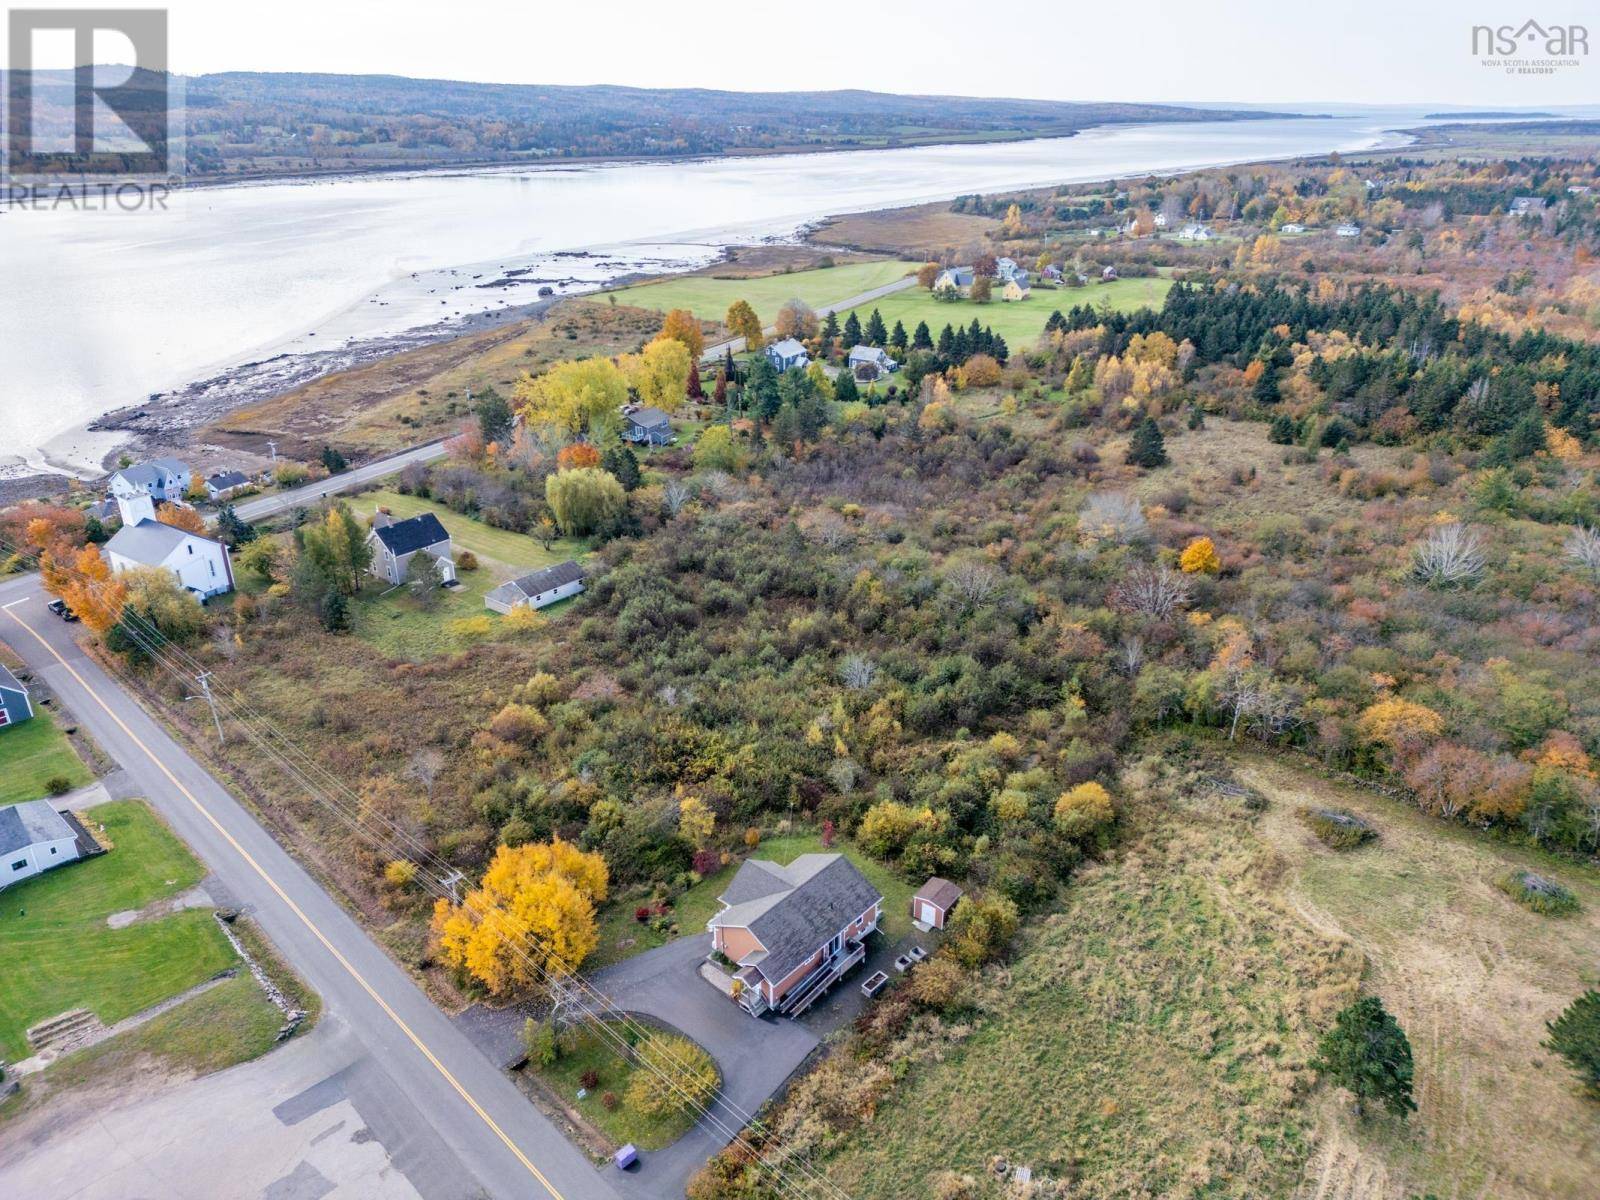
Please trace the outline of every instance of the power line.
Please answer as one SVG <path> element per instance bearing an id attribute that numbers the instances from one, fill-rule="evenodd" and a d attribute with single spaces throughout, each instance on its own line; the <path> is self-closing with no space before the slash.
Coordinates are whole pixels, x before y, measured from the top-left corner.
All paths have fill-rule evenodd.
<path id="1" fill-rule="evenodd" d="M 395 857 L 408 859 L 426 868 L 420 874 L 425 890 L 458 904 L 449 880 L 457 872 L 393 820 L 381 814 L 363 814 L 359 794 L 304 752 L 282 728 L 250 707 L 237 690 L 230 691 L 230 700 L 213 694 L 209 686 L 213 674 L 185 648 L 175 643 L 140 614 L 123 608 L 119 624 L 132 643 L 154 663 L 179 679 L 199 681 L 222 737 L 220 710 L 245 731 L 247 738 L 353 833 Z M 672 1074 L 614 1031 L 617 1024 L 641 1039 L 653 1032 L 621 1009 L 562 957 L 548 950 L 543 956 L 556 964 L 559 975 L 509 937 L 504 940 L 510 954 L 552 995 L 570 984 L 608 1016 L 599 1016 L 586 1004 L 577 1008 L 579 1018 L 587 1019 L 595 1032 L 625 1058 L 640 1063 L 676 1094 L 682 1106 L 749 1153 L 750 1161 L 771 1174 L 786 1193 L 799 1195 L 802 1184 L 757 1152 L 737 1128 L 730 1127 L 711 1111 L 718 1101 L 745 1126 L 759 1127 L 759 1123 L 717 1087 L 704 1103 L 689 1095 Z M 848 1200 L 843 1190 L 797 1156 L 786 1156 L 791 1166 L 827 1196 Z M 327 787 L 350 796 L 354 811 L 320 789 L 306 771 L 324 778 Z M 492 907 L 485 910 L 466 905 L 477 920 L 504 920 L 504 914 Z M 57 563 L 65 573 L 76 575 L 97 592 L 107 586 L 104 582 Z M 270 735 L 304 764 L 304 771 L 267 741 Z M 667 1054 L 668 1067 L 683 1070 L 690 1062 Z M 36 557 L 0 539 L 0 545 L 37 562 Z M 390 829 L 387 835 L 375 828 L 369 818 L 376 816 Z"/>

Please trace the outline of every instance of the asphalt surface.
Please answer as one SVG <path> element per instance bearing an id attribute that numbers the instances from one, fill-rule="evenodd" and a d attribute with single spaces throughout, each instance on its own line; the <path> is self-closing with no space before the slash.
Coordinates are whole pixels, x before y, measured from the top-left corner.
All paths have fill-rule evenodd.
<path id="1" fill-rule="evenodd" d="M 413 1179 L 425 1200 L 449 1200 L 463 1192 L 524 1200 L 615 1200 L 610 1181 L 546 1120 L 254 818 L 73 640 L 71 627 L 49 614 L 37 575 L 0 583 L 0 635 L 51 688 L 88 734 L 125 770 L 135 789 L 155 806 L 323 999 L 328 1017 L 348 1029 L 358 1044 L 369 1097 L 387 1089 L 408 1102 L 394 1110 L 387 1150 L 397 1163 L 412 1157 L 411 1147 L 427 1147 L 428 1177 L 470 1181 L 476 1188 L 442 1190 Z"/>
<path id="2" fill-rule="evenodd" d="M 235 507 L 236 514 L 245 521 L 253 521 L 302 506 L 313 507 L 327 496 L 350 490 L 397 472 L 411 463 L 432 461 L 445 456 L 445 442 L 439 441 L 410 449 L 351 469 L 342 474 L 282 492 L 242 502 Z"/>

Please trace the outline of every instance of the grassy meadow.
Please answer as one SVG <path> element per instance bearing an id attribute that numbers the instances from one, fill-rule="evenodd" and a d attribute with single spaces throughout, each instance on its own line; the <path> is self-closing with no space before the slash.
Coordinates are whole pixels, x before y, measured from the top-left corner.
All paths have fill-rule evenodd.
<path id="1" fill-rule="evenodd" d="M 399 520 L 430 512 L 436 514 L 450 535 L 458 557 L 461 550 L 470 551 L 480 562 L 474 571 L 458 571 L 459 589 L 445 589 L 437 607 L 425 612 L 403 592 L 379 581 L 370 582 L 352 606 L 355 635 L 394 658 L 427 658 L 461 648 L 472 639 L 451 631 L 450 621 L 486 615 L 494 623 L 502 618 L 484 608 L 484 596 L 501 583 L 570 559 L 582 559 L 587 552 L 587 544 L 571 539 L 556 539 L 548 551 L 531 536 L 492 527 L 424 498 L 383 490 L 358 496 L 352 503 L 353 512 L 365 519 L 384 506 Z M 540 611 L 554 618 L 570 606 L 565 601 Z"/>
<path id="2" fill-rule="evenodd" d="M 73 789 L 92 782 L 92 776 L 57 725 L 53 714 L 35 701 L 34 719 L 0 730 L 0 806 L 40 798 L 48 795 L 47 782 L 56 778 L 65 779 Z"/>
<path id="3" fill-rule="evenodd" d="M 1590 1195 L 1600 1164 L 1591 1107 L 1561 1063 L 1540 1048 L 1545 1022 L 1594 979 L 1600 952 L 1600 881 L 1593 870 L 1491 842 L 1360 788 L 1337 786 L 1279 761 L 1249 759 L 1234 777 L 1267 799 L 1261 816 L 1206 785 L 1206 774 L 1138 765 L 1123 781 L 1123 849 L 1074 880 L 1062 909 L 1026 931 L 1010 964 L 988 976 L 975 1032 L 936 1062 L 919 1065 L 865 1130 L 831 1158 L 830 1172 L 842 1188 L 861 1198 L 917 1197 L 938 1168 L 981 1176 L 992 1154 L 1074 1182 L 1072 1196 L 1316 1197 L 1320 1200 L 1388 1200 L 1421 1195 L 1571 1200 Z M 1415 1056 L 1419 1112 L 1404 1124 L 1384 1115 L 1357 1121 L 1342 1093 L 1314 1084 L 1308 1065 L 1317 1038 L 1359 987 L 1378 994 L 1408 1032 Z M 1574 917 L 1552 919 L 1524 910 L 1495 888 L 1494 880 L 1513 864 L 1553 874 L 1579 894 L 1584 908 Z M 1294 815 L 1306 803 L 1337 803 L 1379 825 L 1378 843 L 1343 855 L 1323 848 Z"/>
<path id="4" fill-rule="evenodd" d="M 198 861 L 141 801 L 121 801 L 92 809 L 90 819 L 102 824 L 115 847 L 110 853 L 37 876 L 0 892 L 0 962 L 28 964 L 28 969 L 0 971 L 0 1057 L 13 1060 L 27 1056 L 26 1028 L 75 1007 L 88 1008 L 108 1025 L 199 983 L 238 960 L 208 910 L 196 909 L 140 919 L 122 929 L 110 929 L 105 920 L 113 913 L 141 908 L 177 895 L 198 883 L 204 873 Z"/>
<path id="5" fill-rule="evenodd" d="M 874 308 L 878 309 L 887 327 L 892 330 L 896 320 L 903 322 L 909 336 L 920 321 L 926 321 L 935 339 L 945 324 L 965 326 L 975 318 L 1005 339 L 1013 352 L 1032 343 L 1042 333 L 1052 311 L 1084 304 L 1107 304 L 1116 311 L 1131 311 L 1143 307 L 1160 307 L 1171 285 L 1166 278 L 1123 279 L 1104 284 L 1094 283 L 1082 288 L 1034 289 L 1028 299 L 1014 302 L 1001 301 L 998 285 L 992 301 L 983 305 L 964 299 L 949 304 L 934 300 L 929 292 L 916 287 L 875 300 L 853 310 L 864 324 Z"/>
<path id="6" fill-rule="evenodd" d="M 629 305 L 663 312 L 683 307 L 704 321 L 722 322 L 730 305 L 741 298 L 750 302 L 765 325 L 772 323 L 784 302 L 797 297 L 816 309 L 893 282 L 915 271 L 920 264 L 892 260 L 846 264 L 759 277 L 720 279 L 710 275 L 687 275 L 629 287 L 610 293 L 619 305 Z"/>

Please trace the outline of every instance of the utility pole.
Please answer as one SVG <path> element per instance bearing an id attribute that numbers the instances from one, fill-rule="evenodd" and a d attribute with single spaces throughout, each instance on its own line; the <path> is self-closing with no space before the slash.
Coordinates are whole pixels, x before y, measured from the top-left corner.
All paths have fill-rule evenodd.
<path id="1" fill-rule="evenodd" d="M 213 674 L 209 671 L 203 671 L 196 676 L 199 685 L 203 696 L 209 705 L 219 739 L 219 744 L 225 744 L 225 737 L 216 703 L 210 688 L 210 681 Z"/>

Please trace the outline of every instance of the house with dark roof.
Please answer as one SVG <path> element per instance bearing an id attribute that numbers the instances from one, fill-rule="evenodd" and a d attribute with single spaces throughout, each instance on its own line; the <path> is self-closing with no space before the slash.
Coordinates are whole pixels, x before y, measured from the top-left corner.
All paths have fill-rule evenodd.
<path id="1" fill-rule="evenodd" d="M 643 406 L 624 413 L 623 438 L 631 443 L 649 445 L 667 445 L 673 438 L 668 414 L 655 407 Z"/>
<path id="2" fill-rule="evenodd" d="M 457 577 L 452 555 L 451 539 L 437 516 L 430 511 L 398 522 L 388 513 L 380 512 L 375 515 L 367 541 L 373 547 L 372 574 L 394 585 L 405 583 L 410 562 L 420 552 L 436 560 L 444 584 L 453 583 Z"/>
<path id="3" fill-rule="evenodd" d="M 205 479 L 205 488 L 211 501 L 217 502 L 230 496 L 239 489 L 246 486 L 251 482 L 249 476 L 239 471 L 217 472 Z"/>
<path id="4" fill-rule="evenodd" d="M 78 829 L 48 800 L 42 799 L 0 807 L 0 889 L 79 858 L 81 854 Z"/>
<path id="5" fill-rule="evenodd" d="M 796 1017 L 866 955 L 865 939 L 879 926 L 883 898 L 859 870 L 840 853 L 803 854 L 787 865 L 760 859 L 746 859 L 719 900 L 723 909 L 708 922 L 713 951 L 736 966 L 732 988 L 735 999 L 755 1016 L 770 1010 Z"/>
<path id="6" fill-rule="evenodd" d="M 585 568 L 577 562 L 569 560 L 502 584 L 485 595 L 485 606 L 492 611 L 507 614 L 517 607 L 541 608 L 584 591 Z"/>
<path id="7" fill-rule="evenodd" d="M 34 714 L 30 696 L 24 685 L 4 666 L 0 664 L 0 731 L 30 720 Z"/>
<path id="8" fill-rule="evenodd" d="M 973 267 L 953 267 L 943 270 L 936 279 L 932 291 L 951 289 L 963 295 L 969 294 L 975 278 Z"/>

